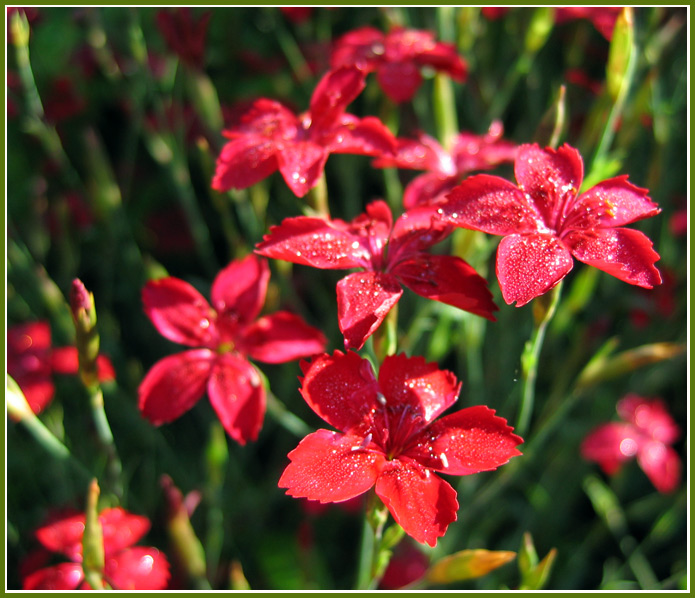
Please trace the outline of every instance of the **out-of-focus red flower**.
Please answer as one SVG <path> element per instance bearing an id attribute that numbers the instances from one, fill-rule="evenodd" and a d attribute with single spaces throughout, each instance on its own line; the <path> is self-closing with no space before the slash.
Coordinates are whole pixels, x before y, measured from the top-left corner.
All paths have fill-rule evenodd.
<path id="1" fill-rule="evenodd" d="M 294 194 L 301 198 L 314 186 L 323 172 L 326 160 L 331 153 L 348 153 L 375 156 L 391 153 L 395 147 L 395 139 L 387 128 L 375 117 L 358 118 L 345 112 L 346 107 L 356 98 L 364 87 L 364 72 L 354 68 L 340 68 L 326 74 L 319 82 L 313 93 L 308 111 L 298 116 L 278 102 L 263 98 L 256 101 L 237 126 L 222 133 L 231 140 L 224 146 L 218 159 L 212 187 L 219 191 L 249 187 L 278 170 Z"/>
<path id="2" fill-rule="evenodd" d="M 496 20 L 501 18 L 505 16 L 509 10 L 509 7 L 503 6 L 487 6 L 485 7 L 481 7 L 481 12 L 487 19 L 492 20 Z"/>
<path id="3" fill-rule="evenodd" d="M 422 83 L 421 68 L 426 66 L 445 73 L 458 82 L 463 82 L 467 75 L 467 66 L 463 59 L 457 52 L 454 44 L 436 41 L 433 34 L 428 31 L 395 27 L 386 34 L 372 27 L 362 27 L 347 33 L 336 41 L 331 57 L 332 68 L 344 66 L 355 66 L 369 72 L 376 72 L 378 82 L 385 94 L 397 104 L 411 100 Z"/>
<path id="4" fill-rule="evenodd" d="M 615 475 L 627 460 L 635 458 L 641 468 L 659 492 L 668 493 L 674 491 L 680 483 L 682 465 L 680 458 L 671 445 L 680 437 L 680 430 L 669 413 L 665 403 L 659 398 L 649 399 L 631 393 L 619 401 L 617 409 L 621 422 L 611 422 L 597 427 L 586 437 L 581 446 L 581 454 L 585 459 L 597 462 L 607 475 Z"/>
<path id="5" fill-rule="evenodd" d="M 588 74 L 584 70 L 577 68 L 572 69 L 568 69 L 565 73 L 565 79 L 570 83 L 579 87 L 581 87 L 587 90 L 594 95 L 598 95 L 603 87 L 601 82 L 590 78 Z"/>
<path id="6" fill-rule="evenodd" d="M 659 271 L 653 265 L 660 257 L 652 248 L 652 242 L 640 231 L 622 227 L 627 224 L 658 214 L 660 210 L 647 195 L 648 191 L 630 184 L 626 175 L 604 180 L 582 194 L 577 194 L 583 179 L 583 161 L 578 151 L 566 144 L 557 150 L 532 145 L 520 145 L 514 168 L 518 186 L 500 177 L 483 174 L 468 178 L 449 194 L 446 201 L 438 205 L 438 212 L 447 223 L 504 237 L 498 246 L 496 271 L 505 301 L 509 304 L 515 301 L 520 306 L 547 292 L 566 276 L 573 267 L 573 258 L 596 267 L 630 284 L 650 288 L 661 283 Z"/>
<path id="7" fill-rule="evenodd" d="M 398 139 L 395 157 L 376 158 L 374 166 L 380 168 L 393 167 L 429 171 L 412 180 L 405 189 L 403 200 L 404 208 L 409 209 L 417 205 L 437 203 L 467 175 L 474 171 L 491 169 L 505 162 L 513 162 L 516 155 L 517 145 L 502 138 L 503 130 L 501 122 L 495 121 L 490 126 L 486 134 L 478 135 L 467 132 L 460 132 L 453 142 L 451 152 L 447 151 L 434 138 L 422 133 L 418 139 Z"/>
<path id="8" fill-rule="evenodd" d="M 155 548 L 134 545 L 149 531 L 150 523 L 146 517 L 135 515 L 120 508 L 110 508 L 101 512 L 98 517 L 103 533 L 105 562 L 103 573 L 104 587 L 116 590 L 160 590 L 166 588 L 169 577 L 169 564 L 165 555 Z M 67 511 L 52 519 L 36 531 L 36 536 L 42 547 L 37 553 L 39 558 L 29 557 L 30 566 L 24 567 L 23 590 L 88 590 L 92 589 L 86 581 L 82 565 L 82 538 L 85 527 L 85 514 L 75 511 Z M 66 557 L 68 561 L 44 568 L 36 568 L 46 564 L 45 557 L 46 551 Z"/>
<path id="9" fill-rule="evenodd" d="M 206 35 L 209 23 L 212 15 L 212 11 L 204 11 L 196 22 L 189 7 L 178 7 L 172 10 L 159 10 L 156 15 L 156 22 L 160 32 L 171 50 L 177 54 L 182 61 L 193 68 L 200 69 L 204 66 Z"/>
<path id="10" fill-rule="evenodd" d="M 83 112 L 86 106 L 86 100 L 76 92 L 73 81 L 69 77 L 61 76 L 53 81 L 50 89 L 44 99 L 43 104 L 45 115 L 48 121 L 54 124 L 57 124 L 69 119 Z"/>
<path id="11" fill-rule="evenodd" d="M 451 228 L 435 222 L 433 208 L 421 207 L 406 212 L 393 224 L 391 210 L 383 200 L 377 200 L 369 204 L 365 213 L 348 223 L 341 220 L 302 216 L 285 219 L 280 225 L 271 227 L 270 231 L 256 247 L 256 252 L 264 256 L 323 269 L 341 269 L 360 268 L 361 272 L 349 274 L 337 283 L 337 294 L 339 327 L 344 336 L 346 348 L 361 348 L 368 337 L 380 326 L 387 314 L 401 298 L 403 285 L 424 297 L 443 302 L 494 321 L 492 312 L 497 309 L 485 282 L 468 263 L 455 256 L 429 254 L 425 250 L 442 240 L 451 232 Z"/>
<path id="12" fill-rule="evenodd" d="M 323 352 L 326 341 L 324 335 L 296 315 L 283 311 L 257 318 L 264 303 L 270 272 L 266 261 L 252 254 L 241 260 L 233 261 L 217 275 L 212 286 L 212 305 L 191 285 L 177 278 L 169 277 L 148 282 L 142 292 L 145 312 L 158 331 L 169 340 L 195 348 L 163 358 L 149 370 L 139 387 L 139 409 L 149 421 L 157 425 L 175 420 L 192 407 L 206 390 L 211 403 L 227 433 L 240 444 L 256 439 L 261 428 L 265 410 L 265 393 L 260 375 L 246 357 L 266 363 L 280 363 Z"/>
<path id="13" fill-rule="evenodd" d="M 419 548 L 406 538 L 397 545 L 379 584 L 379 589 L 386 590 L 396 590 L 404 587 L 416 581 L 425 575 L 429 566 L 429 559 Z"/>
<path id="14" fill-rule="evenodd" d="M 369 362 L 353 352 L 336 352 L 315 358 L 311 364 L 303 362 L 302 396 L 317 414 L 340 432 L 321 429 L 305 437 L 289 455 L 290 462 L 277 484 L 291 496 L 325 502 L 342 502 L 362 494 L 373 487 L 398 524 L 412 537 L 433 547 L 455 518 L 458 507 L 455 490 L 435 473 L 466 475 L 495 469 L 520 453 L 516 447 L 522 441 L 494 411 L 484 406 L 470 407 L 436 419 L 457 400 L 461 386 L 451 372 L 440 370 L 420 357 L 390 356 L 384 359 L 377 379 Z"/>
<path id="15" fill-rule="evenodd" d="M 280 10 L 287 19 L 294 23 L 303 23 L 309 19 L 315 7 L 309 6 L 292 6 L 290 7 L 279 7 Z"/>
<path id="16" fill-rule="evenodd" d="M 596 28 L 607 40 L 611 41 L 615 23 L 624 7 L 573 6 L 555 8 L 555 22 L 559 24 L 578 19 L 589 19 Z"/>
<path id="17" fill-rule="evenodd" d="M 51 343 L 51 332 L 48 322 L 41 321 L 11 326 L 7 332 L 7 370 L 22 390 L 33 412 L 37 414 L 44 410 L 53 398 L 55 390 L 52 378 L 53 373 L 76 375 L 79 371 L 79 361 L 76 347 L 68 347 L 52 348 Z M 105 382 L 115 380 L 115 373 L 109 358 L 101 354 L 97 360 L 98 373 L 100 381 Z"/>

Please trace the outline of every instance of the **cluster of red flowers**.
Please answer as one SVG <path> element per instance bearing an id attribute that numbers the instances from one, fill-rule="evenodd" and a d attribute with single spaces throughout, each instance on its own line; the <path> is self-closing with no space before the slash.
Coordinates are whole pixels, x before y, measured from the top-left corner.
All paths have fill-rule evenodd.
<path id="1" fill-rule="evenodd" d="M 396 27 L 387 33 L 365 26 L 342 36 L 332 47 L 329 70 L 319 80 L 306 111 L 298 115 L 275 99 L 257 98 L 233 126 L 223 132 L 227 140 L 218 157 L 211 186 L 218 191 L 247 188 L 278 171 L 296 197 L 306 196 L 319 182 L 330 154 L 347 153 L 373 157 L 373 167 L 423 170 L 405 189 L 402 213 L 395 215 L 384 200 L 373 200 L 349 222 L 323 214 L 293 216 L 270 228 L 249 256 L 230 262 L 212 281 L 209 300 L 188 282 L 172 276 L 149 281 L 141 291 L 144 311 L 160 335 L 187 348 L 156 362 L 140 382 L 138 408 L 156 426 L 178 419 L 206 394 L 226 433 L 240 445 L 257 440 L 263 424 L 267 389 L 255 362 L 274 364 L 301 359 L 300 393 L 310 408 L 335 430 L 320 429 L 306 436 L 292 452 L 278 483 L 290 496 L 328 503 L 349 501 L 373 488 L 395 520 L 415 540 L 434 546 L 457 516 L 457 493 L 440 475 L 467 475 L 496 469 L 518 454 L 522 438 L 488 406 L 470 406 L 442 416 L 458 399 L 461 387 L 454 374 L 420 357 L 394 352 L 375 365 L 357 353 L 385 322 L 407 288 L 419 295 L 494 321 L 495 304 L 486 280 L 459 256 L 430 251 L 460 227 L 503 237 L 497 249 L 496 276 L 505 302 L 520 307 L 552 290 L 573 268 L 574 258 L 628 283 L 649 289 L 662 282 L 655 263 L 659 258 L 646 234 L 624 226 L 660 213 L 657 205 L 624 175 L 607 179 L 580 193 L 585 169 L 579 152 L 568 144 L 556 149 L 505 141 L 501 122 L 493 122 L 483 136 L 461 131 L 446 148 L 424 132 L 413 138 L 398 138 L 375 116 L 358 117 L 347 112 L 373 72 L 383 93 L 395 103 L 410 102 L 423 82 L 422 67 L 433 69 L 463 83 L 468 67 L 453 45 L 439 42 L 429 32 Z M 680 480 L 680 461 L 671 446 L 679 432 L 662 403 L 629 396 L 617 406 L 623 423 L 606 424 L 587 437 L 581 452 L 611 474 L 633 455 L 659 491 L 672 491 Z M 271 274 L 265 257 L 321 269 L 352 271 L 336 284 L 337 320 L 346 351 L 328 352 L 326 335 L 289 310 L 261 315 Z M 167 586 L 168 562 L 156 549 L 133 546 L 149 528 L 147 520 L 116 508 L 101 511 L 105 555 L 104 582 L 114 589 L 158 589 Z M 8 331 L 8 370 L 22 388 L 34 412 L 42 410 L 53 396 L 52 372 L 77 373 L 77 354 L 74 348 L 52 349 L 48 324 L 38 322 Z M 81 561 L 85 514 L 70 513 L 37 530 L 42 556 L 24 572 L 25 589 L 71 589 L 87 587 Z M 158 24 L 167 42 L 192 69 L 203 67 L 205 34 L 211 13 L 194 22 L 189 11 L 159 13 Z M 512 162 L 516 183 L 488 174 L 468 175 Z M 43 568 L 47 550 L 63 554 L 70 562 Z M 114 377 L 109 361 L 100 357 L 102 380 Z M 557 21 L 578 16 L 558 11 Z M 600 25 L 608 36 L 614 20 Z"/>

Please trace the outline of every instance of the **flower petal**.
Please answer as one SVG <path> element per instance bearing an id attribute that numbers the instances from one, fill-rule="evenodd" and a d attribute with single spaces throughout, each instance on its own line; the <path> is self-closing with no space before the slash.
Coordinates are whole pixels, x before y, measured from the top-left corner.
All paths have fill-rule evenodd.
<path id="1" fill-rule="evenodd" d="M 316 86 L 312 95 L 310 103 L 311 129 L 312 133 L 321 133 L 334 126 L 339 118 L 345 111 L 347 107 L 361 92 L 365 86 L 365 74 L 362 70 L 350 66 L 338 68 L 330 71 L 323 76 Z"/>
<path id="2" fill-rule="evenodd" d="M 169 577 L 169 564 L 164 554 L 153 547 L 137 546 L 106 557 L 104 565 L 104 578 L 114 590 L 163 590 L 167 588 Z"/>
<path id="3" fill-rule="evenodd" d="M 662 493 L 669 493 L 674 491 L 680 483 L 682 466 L 680 457 L 674 449 L 658 441 L 652 441 L 643 444 L 640 448 L 637 454 L 638 463 L 658 491 Z"/>
<path id="4" fill-rule="evenodd" d="M 345 114 L 341 117 L 337 126 L 328 133 L 326 147 L 330 153 L 346 153 L 371 156 L 389 156 L 395 150 L 396 141 L 389 129 L 378 118 L 372 117 L 359 118 L 352 115 Z"/>
<path id="5" fill-rule="evenodd" d="M 599 229 L 570 232 L 564 239 L 571 249 L 573 255 L 579 260 L 606 272 L 626 282 L 645 288 L 652 288 L 662 282 L 659 271 L 653 264 L 661 257 L 652 248 L 652 243 L 646 235 L 640 231 L 625 228 Z"/>
<path id="6" fill-rule="evenodd" d="M 600 182 L 579 196 L 564 225 L 565 230 L 572 228 L 614 228 L 657 215 L 661 210 L 648 196 L 648 190 L 629 184 L 627 174 Z"/>
<path id="7" fill-rule="evenodd" d="M 421 428 L 425 426 L 456 401 L 461 387 L 452 372 L 445 370 L 440 370 L 436 363 L 428 363 L 421 357 L 408 357 L 402 353 L 385 358 L 379 370 L 379 386 L 386 400 L 386 405 L 406 405 L 410 406 L 410 412 L 422 418 Z"/>
<path id="8" fill-rule="evenodd" d="M 456 520 L 458 507 L 455 490 L 447 483 L 429 470 L 412 463 L 406 463 L 393 459 L 387 466 L 377 480 L 375 490 L 389 510 L 398 524 L 414 539 L 434 547 L 438 538 L 444 535 L 449 524 Z"/>
<path id="9" fill-rule="evenodd" d="M 440 216 L 447 222 L 456 226 L 482 231 L 490 234 L 507 235 L 514 233 L 530 233 L 545 228 L 542 218 L 532 202 L 520 189 L 510 182 L 500 177 L 484 174 L 469 177 L 451 191 L 443 202 L 437 204 Z"/>
<path id="10" fill-rule="evenodd" d="M 102 526 L 102 530 L 104 542 L 104 551 L 107 556 L 118 552 L 137 543 L 150 529 L 150 523 L 147 517 L 133 514 L 128 512 L 121 508 L 117 507 L 115 508 L 108 508 L 99 513 L 99 520 Z"/>
<path id="11" fill-rule="evenodd" d="M 282 363 L 303 357 L 308 357 L 324 351 L 327 340 L 321 331 L 307 324 L 300 316 L 287 312 L 277 312 L 259 319 L 244 330 L 237 343 L 238 348 L 249 355 L 253 359 L 267 363 Z"/>
<path id="12" fill-rule="evenodd" d="M 84 578 L 84 574 L 80 563 L 66 562 L 57 565 L 39 570 L 27 576 L 23 581 L 23 590 L 76 590 Z"/>
<path id="13" fill-rule="evenodd" d="M 668 444 L 672 443 L 680 437 L 680 430 L 669 412 L 663 400 L 659 399 L 647 399 L 635 394 L 628 394 L 619 401 L 617 408 L 618 413 L 622 419 L 635 425 L 646 434 L 655 440 Z"/>
<path id="14" fill-rule="evenodd" d="M 494 321 L 493 311 L 498 309 L 493 300 L 486 281 L 468 264 L 458 257 L 445 255 L 431 255 L 422 253 L 400 264 L 391 271 L 406 286 L 421 296 L 448 304 Z"/>
<path id="15" fill-rule="evenodd" d="M 396 221 L 390 236 L 388 251 L 388 262 L 392 267 L 400 261 L 431 247 L 448 237 L 453 231 L 453 227 L 440 219 L 436 208 L 426 205 L 412 208 L 402 214 Z"/>
<path id="16" fill-rule="evenodd" d="M 216 356 L 213 352 L 207 349 L 196 349 L 168 356 L 154 364 L 140 384 L 138 391 L 140 412 L 152 423 L 158 425 L 175 420 L 191 408 L 202 396 Z"/>
<path id="17" fill-rule="evenodd" d="M 363 359 L 356 353 L 335 351 L 332 355 L 325 354 L 315 359 L 309 364 L 302 363 L 304 375 L 300 392 L 311 409 L 325 421 L 339 430 L 346 432 L 354 428 L 362 426 L 370 420 L 370 412 L 376 404 L 376 398 L 379 388 L 371 366 L 368 361 Z"/>
<path id="18" fill-rule="evenodd" d="M 403 205 L 406 210 L 419 206 L 443 203 L 446 199 L 446 195 L 454 189 L 459 182 L 458 177 L 443 176 L 436 173 L 426 173 L 416 177 L 409 182 L 404 191 Z"/>
<path id="19" fill-rule="evenodd" d="M 534 298 L 544 294 L 556 285 L 573 268 L 573 261 L 569 251 L 560 240 L 553 235 L 538 234 L 518 235 L 514 234 L 503 238 L 498 248 L 497 254 L 496 271 L 504 300 L 509 304 L 517 301 L 517 307 L 524 305 Z"/>
<path id="20" fill-rule="evenodd" d="M 422 77 L 418 67 L 412 62 L 387 62 L 380 65 L 377 70 L 377 79 L 381 88 L 388 97 L 395 103 L 401 103 L 409 101 L 414 97 L 422 82 Z"/>
<path id="21" fill-rule="evenodd" d="M 158 332 L 171 341 L 190 346 L 214 346 L 216 339 L 216 328 L 214 324 L 214 314 L 207 300 L 190 284 L 180 279 L 171 277 L 148 281 L 142 291 L 142 299 L 145 312 L 154 325 Z"/>
<path id="22" fill-rule="evenodd" d="M 493 470 L 506 463 L 513 457 L 522 453 L 515 447 L 524 441 L 515 434 L 505 419 L 494 415 L 495 411 L 485 406 L 475 406 L 457 411 L 434 422 L 413 440 L 413 446 L 404 453 L 425 466 L 447 474 L 458 475 L 466 475 Z"/>
<path id="23" fill-rule="evenodd" d="M 266 178 L 278 169 L 277 153 L 279 148 L 277 142 L 260 135 L 245 135 L 233 139 L 224 145 L 217 160 L 215 173 L 211 185 L 214 190 L 222 192 L 232 189 L 244 189 Z"/>
<path id="24" fill-rule="evenodd" d="M 374 484 L 386 461 L 384 455 L 375 451 L 359 450 L 364 440 L 361 436 L 348 435 L 320 429 L 305 437 L 295 449 L 289 453 L 290 463 L 284 471 L 278 483 L 279 488 L 287 488 L 287 495 L 323 502 L 342 502 L 358 496 L 371 488 Z"/>
<path id="25" fill-rule="evenodd" d="M 558 231 L 558 223 L 562 221 L 573 204 L 583 179 L 583 161 L 578 151 L 566 144 L 556 150 L 549 148 L 541 149 L 537 144 L 519 146 L 514 165 L 515 176 L 520 189 L 530 197 L 548 227 Z"/>
<path id="26" fill-rule="evenodd" d="M 71 560 L 77 560 L 81 559 L 82 547 L 82 540 L 85 527 L 85 514 L 81 512 L 68 511 L 57 515 L 55 519 L 43 525 L 36 530 L 35 534 L 38 541 L 46 548 L 54 552 L 58 552 L 64 555 Z"/>
<path id="27" fill-rule="evenodd" d="M 233 319 L 243 324 L 253 321 L 261 310 L 265 300 L 267 287 L 270 277 L 270 272 L 267 261 L 252 253 L 242 259 L 233 261 L 218 273 L 213 283 L 211 291 L 212 303 L 218 314 L 228 316 L 233 315 Z"/>
<path id="28" fill-rule="evenodd" d="M 378 272 L 360 272 L 347 275 L 337 283 L 337 296 L 339 327 L 344 336 L 346 348 L 361 349 L 366 340 L 381 324 L 388 313 L 401 297 L 403 291 L 396 278 L 389 274 Z"/>
<path id="29" fill-rule="evenodd" d="M 266 406 L 265 391 L 261 380 L 255 368 L 248 361 L 234 354 L 224 354 L 219 357 L 212 371 L 208 384 L 208 394 L 210 401 L 222 424 L 227 433 L 237 442 L 242 445 L 249 441 L 256 441 L 262 425 Z"/>
<path id="30" fill-rule="evenodd" d="M 256 253 L 272 258 L 324 269 L 345 269 L 357 267 L 365 267 L 369 264 L 370 256 L 368 247 L 354 234 L 347 230 L 347 224 L 338 220 L 327 221 L 320 218 L 301 216 L 284 219 L 280 225 L 272 226 L 261 242 L 256 245 Z"/>
<path id="31" fill-rule="evenodd" d="M 314 187 L 322 174 L 329 154 L 328 148 L 313 141 L 299 141 L 286 145 L 278 155 L 278 167 L 286 183 L 297 197 L 302 197 L 308 193 L 310 189 Z"/>
<path id="32" fill-rule="evenodd" d="M 606 474 L 611 475 L 615 474 L 623 463 L 636 455 L 640 446 L 643 442 L 643 435 L 631 424 L 610 422 L 596 428 L 586 436 L 581 445 L 580 449 L 582 457 L 587 460 L 597 462 Z"/>

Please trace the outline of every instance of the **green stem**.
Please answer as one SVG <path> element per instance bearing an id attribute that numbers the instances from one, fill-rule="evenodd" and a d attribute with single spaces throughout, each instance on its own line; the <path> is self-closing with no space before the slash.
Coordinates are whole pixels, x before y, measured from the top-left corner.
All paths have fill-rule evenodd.
<path id="1" fill-rule="evenodd" d="M 330 217 L 330 212 L 328 202 L 328 196 L 325 172 L 322 172 L 315 185 L 309 191 L 307 198 L 308 207 L 311 209 L 311 215 L 322 218 L 326 218 Z"/>
<path id="2" fill-rule="evenodd" d="M 372 489 L 369 494 L 366 509 L 365 522 L 363 528 L 362 541 L 360 552 L 359 567 L 355 590 L 368 590 L 373 589 L 377 586 L 385 566 L 380 566 L 383 560 L 381 556 L 384 527 L 389 515 L 388 510 Z"/>
<path id="3" fill-rule="evenodd" d="M 302 438 L 314 431 L 314 430 L 300 418 L 287 409 L 283 403 L 271 392 L 268 390 L 266 394 L 267 406 L 268 414 L 285 429 L 296 436 Z"/>
<path id="4" fill-rule="evenodd" d="M 123 489 L 121 481 L 122 465 L 115 444 L 113 436 L 104 408 L 104 404 L 103 391 L 99 385 L 94 385 L 87 388 L 92 416 L 99 442 L 106 458 L 106 472 L 109 488 L 114 494 L 120 498 L 123 494 Z"/>
<path id="5" fill-rule="evenodd" d="M 539 358 L 547 327 L 555 312 L 558 304 L 561 291 L 562 281 L 544 295 L 534 300 L 534 330 L 531 337 L 524 347 L 521 360 L 523 387 L 522 391 L 521 406 L 516 425 L 515 432 L 523 437 L 527 432 L 535 400 L 535 386 L 539 362 Z"/>

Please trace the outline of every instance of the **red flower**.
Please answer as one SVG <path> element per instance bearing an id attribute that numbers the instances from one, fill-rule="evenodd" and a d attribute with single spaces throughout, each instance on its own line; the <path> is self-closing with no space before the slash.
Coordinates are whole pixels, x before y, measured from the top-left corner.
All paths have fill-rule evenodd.
<path id="1" fill-rule="evenodd" d="M 473 171 L 490 169 L 505 162 L 513 162 L 518 148 L 514 143 L 501 139 L 503 128 L 501 122 L 496 121 L 491 124 L 487 133 L 481 136 L 466 132 L 462 132 L 455 138 L 451 152 L 445 150 L 434 138 L 422 133 L 417 140 L 399 139 L 394 158 L 386 156 L 374 160 L 374 166 L 379 168 L 394 167 L 429 171 L 412 180 L 405 189 L 403 201 L 404 207 L 408 209 L 418 205 L 435 203 L 444 199 L 445 194 L 458 184 L 464 176 Z"/>
<path id="2" fill-rule="evenodd" d="M 608 476 L 618 472 L 624 462 L 636 456 L 639 465 L 659 492 L 666 493 L 674 491 L 680 482 L 681 470 L 681 459 L 671 445 L 680 437 L 680 430 L 667 410 L 665 403 L 660 399 L 646 399 L 634 394 L 628 394 L 617 405 L 618 413 L 623 422 L 611 422 L 598 427 L 587 436 L 581 446 L 581 453 L 585 459 L 597 462 Z"/>
<path id="3" fill-rule="evenodd" d="M 51 347 L 51 333 L 49 323 L 42 321 L 16 325 L 9 328 L 7 332 L 7 370 L 20 387 L 33 412 L 37 414 L 44 410 L 53 398 L 55 390 L 51 375 L 55 373 L 75 375 L 79 372 L 79 363 L 77 349 L 73 346 L 56 348 Z M 103 382 L 114 380 L 115 374 L 112 364 L 106 356 L 100 355 L 97 360 L 99 380 Z"/>
<path id="4" fill-rule="evenodd" d="M 617 7 L 575 6 L 573 7 L 555 7 L 555 19 L 556 23 L 560 24 L 577 19 L 586 19 L 590 20 L 599 32 L 609 41 L 612 39 L 613 30 L 617 19 L 624 7 Z"/>
<path id="5" fill-rule="evenodd" d="M 342 502 L 364 493 L 372 487 L 407 534 L 433 546 L 455 519 L 458 506 L 455 489 L 434 473 L 465 475 L 495 469 L 520 453 L 515 447 L 522 442 L 503 419 L 494 415 L 494 411 L 484 406 L 469 407 L 437 420 L 439 415 L 457 400 L 460 386 L 451 372 L 441 370 L 419 357 L 410 358 L 401 354 L 384 358 L 376 379 L 370 364 L 353 352 L 343 353 L 337 351 L 331 356 L 326 354 L 315 359 L 311 364 L 303 363 L 302 395 L 312 409 L 323 419 L 342 432 L 321 429 L 305 437 L 289 455 L 290 462 L 278 483 L 290 496 L 326 502 Z"/>
<path id="6" fill-rule="evenodd" d="M 377 200 L 368 205 L 366 213 L 349 222 L 302 216 L 285 219 L 280 225 L 271 227 L 270 231 L 256 247 L 256 252 L 264 256 L 324 269 L 360 268 L 362 272 L 350 274 L 337 283 L 337 294 L 339 327 L 345 338 L 345 348 L 361 348 L 366 340 L 378 327 L 402 295 L 404 285 L 423 297 L 440 301 L 493 320 L 492 312 L 497 309 L 484 279 L 469 265 L 459 257 L 429 254 L 424 251 L 450 234 L 450 228 L 434 222 L 434 211 L 430 208 L 421 208 L 404 213 L 393 226 L 391 211 L 383 200 Z"/>
<path id="7" fill-rule="evenodd" d="M 395 140 L 387 128 L 375 117 L 358 118 L 345 112 L 346 107 L 357 97 L 364 87 L 364 72 L 354 68 L 341 68 L 327 73 L 319 82 L 313 93 L 308 111 L 298 116 L 278 102 L 267 99 L 256 100 L 239 125 L 223 132 L 230 140 L 223 148 L 218 159 L 212 187 L 219 191 L 249 187 L 278 170 L 292 191 L 299 197 L 305 195 L 316 183 L 323 172 L 327 157 L 332 153 L 348 153 L 375 156 L 393 152 Z"/>
<path id="8" fill-rule="evenodd" d="M 434 35 L 428 31 L 395 27 L 387 35 L 372 27 L 362 27 L 349 32 L 338 39 L 332 52 L 331 61 L 333 68 L 344 66 L 356 66 L 369 72 L 376 71 L 379 84 L 386 95 L 392 100 L 397 103 L 411 100 L 422 83 L 420 68 L 426 66 L 446 73 L 459 82 L 466 80 L 467 66 L 463 59 L 458 55 L 454 44 L 435 41 Z"/>
<path id="9" fill-rule="evenodd" d="M 410 541 L 401 541 L 395 548 L 391 559 L 379 583 L 379 589 L 386 590 L 396 590 L 409 585 L 422 578 L 426 573 L 429 567 L 429 559 L 419 547 Z"/>
<path id="10" fill-rule="evenodd" d="M 189 7 L 179 7 L 173 10 L 161 10 L 156 13 L 156 24 L 170 49 L 177 54 L 183 62 L 194 68 L 201 69 L 204 63 L 205 45 L 207 30 L 212 15 L 210 11 L 203 12 L 198 21 L 194 21 Z"/>
<path id="11" fill-rule="evenodd" d="M 326 341 L 322 333 L 307 324 L 298 316 L 282 311 L 256 319 L 263 305 L 270 274 L 267 262 L 250 254 L 245 259 L 232 262 L 218 274 L 212 286 L 212 305 L 191 285 L 177 278 L 170 277 L 148 282 L 142 292 L 145 312 L 159 332 L 170 340 L 194 348 L 162 359 L 151 368 L 139 386 L 139 408 L 146 418 L 157 425 L 175 420 L 195 404 L 206 390 L 211 403 L 227 433 L 241 445 L 258 437 L 265 411 L 265 393 L 260 376 L 247 357 L 267 363 L 279 363 L 323 352 Z"/>
<path id="12" fill-rule="evenodd" d="M 621 226 L 658 214 L 661 209 L 647 197 L 648 191 L 628 183 L 626 175 L 604 180 L 582 194 L 577 194 L 583 179 L 583 162 L 577 150 L 567 145 L 555 150 L 534 145 L 520 145 L 515 164 L 516 186 L 503 178 L 483 174 L 470 177 L 452 191 L 445 202 L 439 205 L 439 212 L 446 223 L 503 236 L 497 252 L 497 275 L 505 301 L 509 304 L 515 301 L 521 306 L 555 286 L 573 267 L 572 257 L 603 270 L 628 283 L 647 288 L 660 284 L 662 278 L 653 264 L 660 257 L 652 248 L 652 243 L 642 232 Z"/>
<path id="13" fill-rule="evenodd" d="M 149 531 L 150 523 L 146 517 L 135 515 L 120 508 L 111 508 L 103 510 L 98 516 L 103 532 L 105 560 L 103 574 L 104 584 L 115 590 L 160 590 L 166 588 L 169 577 L 169 564 L 165 555 L 153 547 L 133 546 Z M 69 561 L 45 568 L 25 572 L 23 579 L 23 590 L 90 590 L 82 566 L 82 538 L 85 526 L 85 513 L 67 511 L 47 523 L 36 531 L 36 536 L 43 548 L 39 552 L 44 554 L 46 550 L 66 556 Z M 41 559 L 33 559 L 30 554 L 29 561 L 41 562 Z"/>

